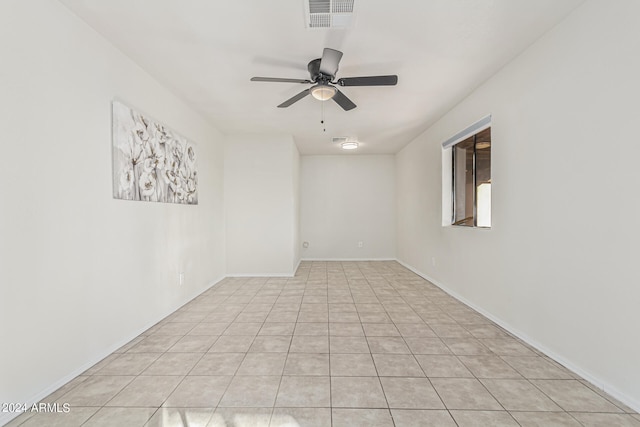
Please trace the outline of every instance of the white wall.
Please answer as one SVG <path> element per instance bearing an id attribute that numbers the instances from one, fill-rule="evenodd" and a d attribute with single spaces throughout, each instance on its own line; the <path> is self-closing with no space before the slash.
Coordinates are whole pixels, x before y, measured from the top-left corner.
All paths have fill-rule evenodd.
<path id="1" fill-rule="evenodd" d="M 396 255 L 395 246 L 396 194 L 395 185 L 395 155 L 336 155 L 334 156 L 301 156 L 301 240 L 309 242 L 309 247 L 302 249 L 302 259 L 395 259 Z M 358 242 L 362 242 L 363 246 L 358 248 Z"/>
<path id="2" fill-rule="evenodd" d="M 640 12 L 640 1 L 618 0 L 614 2 L 587 1 L 555 29 L 548 33 L 398 154 L 398 256 L 400 260 L 494 318 L 633 407 L 640 410 L 640 341 L 638 337 L 640 291 L 637 242 L 640 238 L 635 216 L 640 210 L 638 190 L 637 162 L 640 157 L 637 122 L 640 115 L 640 28 L 636 23 Z M 486 230 L 441 226 L 441 142 L 486 114 L 493 114 L 492 143 L 493 228 Z"/>
<path id="3" fill-rule="evenodd" d="M 293 227 L 293 237 L 292 241 L 293 249 L 293 272 L 295 273 L 301 260 L 300 220 L 300 165 L 301 157 L 295 144 L 293 144 L 291 148 L 292 152 L 293 164 L 293 215 L 294 220 L 292 225 Z"/>
<path id="4" fill-rule="evenodd" d="M 0 126 L 2 130 L 0 164 L 0 344 L 0 402 L 31 402 L 47 394 L 210 286 L 224 275 L 223 168 L 223 140 L 218 132 L 59 3 L 45 0 L 22 1 L 11 0 L 0 3 L 0 94 Z M 112 199 L 111 160 L 111 100 L 117 97 L 196 142 L 200 177 L 198 206 L 123 201 Z M 178 287 L 178 271 L 185 271 L 185 285 Z M 0 413 L 0 425 L 11 415 Z"/>
<path id="5" fill-rule="evenodd" d="M 295 208 L 297 195 L 294 191 L 297 179 L 295 173 L 299 155 L 291 136 L 237 135 L 228 137 L 225 144 L 224 181 L 226 220 L 226 241 L 227 275 L 293 275 L 295 260 L 294 241 L 297 221 Z"/>

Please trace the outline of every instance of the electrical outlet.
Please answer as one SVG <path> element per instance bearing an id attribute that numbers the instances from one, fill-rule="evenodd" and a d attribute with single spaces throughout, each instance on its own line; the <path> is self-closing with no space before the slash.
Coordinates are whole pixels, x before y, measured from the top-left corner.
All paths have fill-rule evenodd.
<path id="1" fill-rule="evenodd" d="M 179 275 L 179 286 L 183 286 L 184 284 L 184 272 L 180 272 Z"/>
<path id="2" fill-rule="evenodd" d="M 364 242 L 360 241 L 358 243 L 358 248 L 362 248 L 363 247 L 363 243 Z"/>
<path id="3" fill-rule="evenodd" d="M 307 241 L 303 242 L 302 246 L 304 247 L 302 248 L 308 248 L 309 246 L 309 242 L 305 242 Z"/>
<path id="4" fill-rule="evenodd" d="M 431 257 L 431 262 L 433 267 L 434 266 L 435 268 L 436 264 L 436 257 Z"/>

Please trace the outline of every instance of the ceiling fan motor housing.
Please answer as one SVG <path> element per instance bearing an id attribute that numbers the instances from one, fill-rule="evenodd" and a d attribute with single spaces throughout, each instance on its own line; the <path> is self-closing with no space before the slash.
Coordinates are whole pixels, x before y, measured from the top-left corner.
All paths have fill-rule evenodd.
<path id="1" fill-rule="evenodd" d="M 321 58 L 312 60 L 308 64 L 308 70 L 310 74 L 310 77 L 313 82 L 322 83 L 322 82 L 327 83 L 331 82 L 335 76 L 326 75 L 320 72 L 320 68 Z"/>

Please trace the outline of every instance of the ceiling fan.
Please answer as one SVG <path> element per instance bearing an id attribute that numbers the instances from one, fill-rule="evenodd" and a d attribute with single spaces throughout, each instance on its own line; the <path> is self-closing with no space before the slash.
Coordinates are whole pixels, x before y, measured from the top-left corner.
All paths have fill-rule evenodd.
<path id="1" fill-rule="evenodd" d="M 341 107 L 347 111 L 356 107 L 356 105 L 334 85 L 343 86 L 385 86 L 396 85 L 398 79 L 397 75 L 355 77 L 340 78 L 334 81 L 343 53 L 333 49 L 325 48 L 323 52 L 322 58 L 315 59 L 309 62 L 308 66 L 308 70 L 310 74 L 310 79 L 274 78 L 268 77 L 253 77 L 250 81 L 313 84 L 313 86 L 301 92 L 289 99 L 279 105 L 278 108 L 286 108 L 310 94 L 315 98 L 322 101 L 332 99 Z"/>

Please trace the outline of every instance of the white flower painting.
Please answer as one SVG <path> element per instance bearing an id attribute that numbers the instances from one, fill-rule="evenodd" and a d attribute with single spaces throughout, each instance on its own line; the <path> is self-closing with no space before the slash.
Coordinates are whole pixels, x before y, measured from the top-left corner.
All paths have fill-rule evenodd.
<path id="1" fill-rule="evenodd" d="M 113 128 L 113 188 L 114 198 L 120 199 L 189 204 L 198 204 L 197 187 L 198 179 L 194 144 L 183 137 L 121 103 L 113 100 L 112 106 Z"/>

